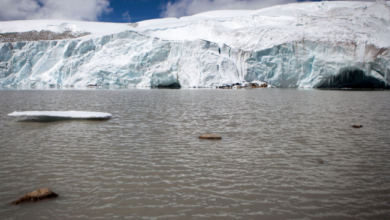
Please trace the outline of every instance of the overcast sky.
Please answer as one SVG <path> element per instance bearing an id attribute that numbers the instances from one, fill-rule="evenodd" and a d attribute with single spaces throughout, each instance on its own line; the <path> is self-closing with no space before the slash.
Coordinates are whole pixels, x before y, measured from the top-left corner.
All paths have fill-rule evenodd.
<path id="1" fill-rule="evenodd" d="M 4 21 L 9 20 L 44 19 L 60 19 L 77 20 L 94 21 L 117 22 L 132 22 L 163 17 L 178 17 L 185 16 L 212 10 L 233 9 L 257 9 L 275 5 L 306 1 L 304 0 L 0 0 L 0 20 Z M 305 0 L 308 1 L 319 1 L 317 0 Z M 368 1 L 376 1 L 374 0 L 365 0 Z"/>

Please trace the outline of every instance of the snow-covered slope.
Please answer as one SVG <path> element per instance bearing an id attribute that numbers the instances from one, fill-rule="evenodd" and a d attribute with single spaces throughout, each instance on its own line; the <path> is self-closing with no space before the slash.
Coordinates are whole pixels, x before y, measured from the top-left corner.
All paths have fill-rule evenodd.
<path id="1" fill-rule="evenodd" d="M 37 87 L 60 86 L 69 86 L 84 87 L 89 85 L 116 86 L 136 86 L 141 87 L 179 85 L 186 87 L 214 87 L 248 81 L 265 81 L 278 87 L 387 87 L 390 80 L 390 3 L 380 0 L 376 2 L 325 2 L 290 4 L 257 10 L 223 11 L 214 11 L 181 18 L 168 18 L 144 21 L 133 24 L 121 24 L 73 21 L 47 20 L 19 21 L 0 22 L 0 33 L 48 30 L 58 33 L 70 29 L 76 32 L 90 32 L 92 34 L 75 39 L 47 41 L 4 43 L 0 44 L 0 82 L 2 86 L 33 86 Z"/>

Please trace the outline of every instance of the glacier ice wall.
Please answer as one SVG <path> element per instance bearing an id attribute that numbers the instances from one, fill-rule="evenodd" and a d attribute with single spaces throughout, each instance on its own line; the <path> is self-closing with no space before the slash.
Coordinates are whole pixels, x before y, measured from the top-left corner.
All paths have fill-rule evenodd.
<path id="1" fill-rule="evenodd" d="M 390 76 L 390 52 L 389 48 L 378 48 L 372 45 L 348 43 L 318 42 L 307 41 L 302 41 L 298 42 L 293 42 L 275 46 L 269 49 L 252 53 L 252 56 L 246 60 L 247 66 L 246 81 L 257 80 L 266 81 L 273 85 L 284 87 L 304 87 L 337 88 L 350 87 L 373 88 L 389 88 Z M 357 72 L 359 77 L 352 78 Z"/>
<path id="2" fill-rule="evenodd" d="M 85 87 L 89 85 L 131 87 L 153 87 L 179 85 L 183 87 L 214 87 L 252 81 L 264 81 L 279 87 L 304 87 L 335 88 L 350 87 L 389 88 L 390 44 L 390 3 L 380 0 L 374 3 L 362 2 L 326 2 L 282 5 L 250 12 L 248 15 L 216 19 L 191 17 L 180 19 L 164 19 L 140 22 L 139 26 L 124 30 L 125 25 L 101 23 L 76 23 L 86 28 L 93 25 L 91 37 L 78 39 L 48 41 L 0 43 L 0 86 L 45 87 Z M 111 34 L 102 35 L 98 29 L 111 29 Z M 23 25 L 16 21 L 6 24 Z M 94 35 L 97 30 L 100 34 Z"/>
<path id="3" fill-rule="evenodd" d="M 71 86 L 84 87 L 89 85 L 139 87 L 149 87 L 166 86 L 178 84 L 184 87 L 213 87 L 248 81 L 265 81 L 272 85 L 280 87 L 349 87 L 358 81 L 348 76 L 357 72 L 359 77 L 372 82 L 368 87 L 389 87 L 390 52 L 388 48 L 378 48 L 372 45 L 334 42 L 297 41 L 274 46 L 265 50 L 255 51 L 245 51 L 238 49 L 204 40 L 184 41 L 169 41 L 147 36 L 131 31 L 126 31 L 117 34 L 89 40 L 66 40 L 8 43 L 0 44 L 0 82 L 2 86 L 45 87 Z"/>
<path id="4" fill-rule="evenodd" d="M 100 85 L 135 86 L 167 86 L 174 83 L 178 83 L 183 86 L 192 86 L 190 87 L 217 85 L 221 82 L 239 81 L 236 65 L 230 60 L 221 56 L 215 43 L 199 40 L 192 42 L 171 42 L 141 35 L 130 31 L 86 41 L 78 40 L 48 41 L 0 44 L 0 81 L 2 86 L 77 86 Z"/>

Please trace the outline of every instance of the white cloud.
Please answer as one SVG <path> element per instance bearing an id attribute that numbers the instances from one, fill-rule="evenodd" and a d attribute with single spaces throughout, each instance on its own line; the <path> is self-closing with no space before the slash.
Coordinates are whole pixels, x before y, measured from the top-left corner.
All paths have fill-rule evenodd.
<path id="1" fill-rule="evenodd" d="M 126 10 L 126 12 L 122 14 L 122 17 L 124 21 L 129 22 L 131 21 L 131 17 L 128 10 L 127 12 Z"/>
<path id="2" fill-rule="evenodd" d="M 112 12 L 112 8 L 109 7 L 109 0 L 1 0 L 0 9 L 0 20 L 14 20 L 37 19 L 64 19 L 77 20 L 96 21 L 102 15 Z"/>
<path id="3" fill-rule="evenodd" d="M 258 9 L 271 6 L 289 3 L 298 2 L 297 0 L 178 0 L 174 2 L 169 2 L 165 5 L 161 14 L 162 17 L 178 17 L 191 15 L 207 11 L 218 10 L 223 10 L 244 9 L 251 10 Z"/>

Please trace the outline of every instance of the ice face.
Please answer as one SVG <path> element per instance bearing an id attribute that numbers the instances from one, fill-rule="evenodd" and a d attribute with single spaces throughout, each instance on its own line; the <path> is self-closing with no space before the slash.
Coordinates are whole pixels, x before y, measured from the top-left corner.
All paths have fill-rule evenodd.
<path id="1" fill-rule="evenodd" d="M 390 77 L 388 73 L 390 68 L 390 7 L 384 1 L 375 3 L 331 2 L 292 4 L 253 11 L 246 15 L 220 19 L 200 14 L 190 18 L 176 19 L 163 19 L 152 21 L 141 22 L 136 26 L 124 31 L 116 24 L 112 30 L 121 30 L 120 34 L 94 35 L 93 30 L 89 30 L 92 38 L 83 37 L 79 39 L 50 41 L 7 43 L 0 44 L 0 86 L 47 87 L 123 86 L 131 87 L 213 87 L 253 81 L 264 81 L 271 85 L 281 87 L 374 87 L 389 88 Z"/>
<path id="2" fill-rule="evenodd" d="M 15 43 L 2 44 L 2 50 L 13 54 L 3 61 L 5 68 L 0 69 L 2 85 L 33 86 L 74 86 L 101 85 L 133 86 L 148 87 L 168 86 L 176 84 L 183 86 L 200 87 L 218 85 L 222 82 L 229 83 L 243 80 L 243 76 L 240 76 L 235 63 L 231 60 L 221 55 L 220 47 L 216 43 L 200 40 L 188 42 L 178 42 L 166 41 L 141 35 L 131 30 L 114 35 L 85 41 L 81 40 L 54 41 L 48 42 L 28 42 L 19 49 L 15 50 Z"/>
<path id="3" fill-rule="evenodd" d="M 1 46 L 0 81 L 3 86 L 32 86 L 39 87 L 62 86 L 84 87 L 90 85 L 112 86 L 153 87 L 179 85 L 183 87 L 210 87 L 228 85 L 245 81 L 265 81 L 272 85 L 280 87 L 325 87 L 344 86 L 348 88 L 348 84 L 335 84 L 330 82 L 339 76 L 360 71 L 362 76 L 377 80 L 376 87 L 388 86 L 390 79 L 388 75 L 390 56 L 388 49 L 380 49 L 372 45 L 307 41 L 301 42 L 292 42 L 259 51 L 245 51 L 225 45 L 220 46 L 210 41 L 200 40 L 183 42 L 179 41 L 166 41 L 142 35 L 128 30 L 119 34 L 85 41 L 81 40 L 49 41 L 18 43 L 6 43 Z"/>
<path id="4" fill-rule="evenodd" d="M 360 45 L 344 43 L 318 42 L 295 42 L 278 46 L 262 51 L 253 53 L 251 58 L 247 59 L 247 70 L 246 81 L 257 80 L 265 81 L 272 85 L 283 87 L 303 87 L 310 88 L 314 87 L 329 88 L 359 87 L 372 88 L 389 88 L 390 76 L 388 75 L 390 58 L 389 49 L 380 49 L 372 45 Z M 352 75 L 358 75 L 354 79 Z M 333 82 L 337 79 L 338 83 Z"/>

